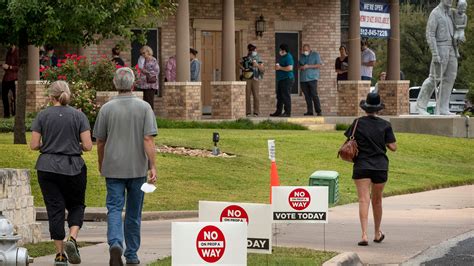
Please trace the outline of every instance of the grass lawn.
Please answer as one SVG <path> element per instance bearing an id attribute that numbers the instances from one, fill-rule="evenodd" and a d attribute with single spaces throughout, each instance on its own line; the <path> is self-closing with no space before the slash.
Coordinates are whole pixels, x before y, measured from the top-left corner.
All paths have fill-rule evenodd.
<path id="1" fill-rule="evenodd" d="M 28 255 L 33 258 L 40 257 L 48 255 L 52 255 L 56 254 L 56 250 L 53 241 L 47 241 L 45 242 L 41 242 L 33 244 L 27 244 L 22 247 L 25 247 L 28 251 Z M 80 248 L 93 245 L 97 243 L 87 242 L 77 242 L 77 243 Z"/>
<path id="2" fill-rule="evenodd" d="M 248 254 L 247 262 L 249 266 L 256 265 L 290 265 L 295 266 L 318 265 L 322 265 L 326 261 L 337 255 L 337 253 L 333 252 L 327 252 L 319 251 L 308 249 L 300 248 L 296 248 L 274 247 L 272 255 L 262 254 Z M 171 265 L 171 257 L 168 257 L 151 264 L 149 266 L 160 266 Z"/>
<path id="3" fill-rule="evenodd" d="M 356 192 L 351 177 L 352 165 L 336 158 L 337 151 L 344 139 L 342 132 L 325 132 L 268 130 L 165 129 L 161 129 L 159 135 L 156 139 L 157 144 L 177 145 L 210 149 L 212 144 L 212 132 L 219 131 L 221 138 L 219 145 L 222 151 L 236 154 L 237 158 L 204 158 L 186 157 L 168 154 L 159 154 L 156 159 L 158 170 L 157 190 L 145 198 L 145 210 L 190 210 L 197 209 L 199 200 L 235 201 L 240 202 L 269 202 L 269 181 L 270 163 L 268 159 L 267 139 L 276 139 L 276 154 L 281 185 L 307 185 L 309 175 L 316 170 L 334 170 L 340 173 L 340 204 L 357 201 Z M 389 181 L 385 191 L 385 196 L 421 191 L 450 186 L 474 183 L 474 160 L 473 156 L 474 140 L 450 138 L 445 137 L 398 133 L 397 137 L 399 149 L 396 153 L 389 153 L 390 161 Z M 0 134 L 0 168 L 31 168 L 32 186 L 36 206 L 44 206 L 36 177 L 34 167 L 38 152 L 29 151 L 26 145 L 12 145 L 13 134 Z M 88 168 L 88 188 L 85 203 L 90 207 L 105 205 L 105 188 L 104 179 L 98 175 L 96 149 L 84 155 Z"/>

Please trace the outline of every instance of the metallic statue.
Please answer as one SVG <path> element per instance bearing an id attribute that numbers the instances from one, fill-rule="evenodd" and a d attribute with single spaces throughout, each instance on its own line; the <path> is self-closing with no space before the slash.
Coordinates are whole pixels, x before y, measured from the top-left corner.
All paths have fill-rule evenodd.
<path id="1" fill-rule="evenodd" d="M 453 115 L 449 110 L 449 101 L 451 93 L 457 74 L 458 63 L 457 54 L 458 43 L 455 39 L 455 30 L 461 29 L 454 26 L 454 21 L 457 21 L 451 10 L 452 0 L 441 0 L 439 5 L 432 11 L 429 17 L 426 29 L 426 36 L 432 55 L 432 61 L 430 67 L 430 75 L 423 83 L 420 93 L 417 100 L 417 108 L 420 115 L 429 115 L 426 108 L 430 97 L 435 89 L 438 88 L 436 95 L 436 114 L 445 115 Z"/>

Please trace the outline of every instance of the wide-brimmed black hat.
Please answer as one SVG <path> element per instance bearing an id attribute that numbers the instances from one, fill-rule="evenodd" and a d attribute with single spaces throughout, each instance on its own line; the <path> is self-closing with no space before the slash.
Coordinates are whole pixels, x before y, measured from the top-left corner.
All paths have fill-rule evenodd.
<path id="1" fill-rule="evenodd" d="M 383 104 L 378 93 L 369 93 L 366 98 L 366 100 L 361 100 L 360 104 L 359 106 L 365 111 L 369 113 L 373 113 L 381 110 L 385 108 L 384 102 Z"/>

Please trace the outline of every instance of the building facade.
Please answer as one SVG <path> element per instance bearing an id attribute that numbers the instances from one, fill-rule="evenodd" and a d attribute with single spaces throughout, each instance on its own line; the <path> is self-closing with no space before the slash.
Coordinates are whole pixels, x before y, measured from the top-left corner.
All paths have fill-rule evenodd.
<path id="1" fill-rule="evenodd" d="M 340 43 L 340 1 L 322 0 L 263 0 L 259 1 L 241 0 L 234 0 L 235 16 L 235 65 L 247 52 L 247 45 L 251 43 L 257 46 L 257 50 L 265 65 L 265 72 L 263 80 L 260 85 L 260 116 L 266 116 L 274 111 L 276 103 L 275 84 L 275 72 L 274 68 L 279 45 L 284 42 L 290 45 L 290 52 L 296 60 L 301 52 L 303 44 L 307 43 L 311 45 L 312 49 L 319 52 L 324 63 L 321 69 L 321 76 L 318 86 L 323 114 L 328 115 L 337 115 L 337 105 L 336 74 L 334 70 L 334 60 L 339 55 L 338 50 Z M 222 34 L 223 1 L 234 1 L 232 0 L 189 0 L 189 18 L 190 46 L 198 50 L 198 59 L 202 62 L 201 73 L 201 96 L 203 113 L 208 114 L 212 112 L 211 81 L 219 81 L 221 78 Z M 176 53 L 176 32 L 177 16 L 171 16 L 162 21 L 157 21 L 156 28 L 148 30 L 147 41 L 154 51 L 160 63 L 161 68 L 162 84 L 164 79 L 164 66 L 167 59 Z M 92 57 L 104 54 L 110 55 L 110 49 L 123 40 L 119 38 L 114 38 L 86 48 L 83 52 L 86 56 Z M 293 115 L 301 115 L 307 110 L 304 97 L 296 83 L 292 93 Z M 139 44 L 126 44 L 122 55 L 127 65 L 135 65 L 138 58 Z M 261 37 L 256 35 L 256 21 L 261 15 L 265 21 L 265 30 Z M 155 110 L 159 116 L 166 107 L 162 97 L 156 97 Z M 240 72 L 236 66 L 235 80 L 239 80 Z"/>

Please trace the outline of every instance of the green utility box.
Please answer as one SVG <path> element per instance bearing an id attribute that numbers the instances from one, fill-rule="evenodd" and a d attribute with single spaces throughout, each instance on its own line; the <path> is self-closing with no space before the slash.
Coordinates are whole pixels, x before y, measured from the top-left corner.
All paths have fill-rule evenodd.
<path id="1" fill-rule="evenodd" d="M 329 196 L 328 202 L 331 204 L 337 203 L 339 199 L 339 186 L 338 181 L 339 173 L 335 171 L 315 171 L 309 178 L 309 186 L 328 186 Z"/>

